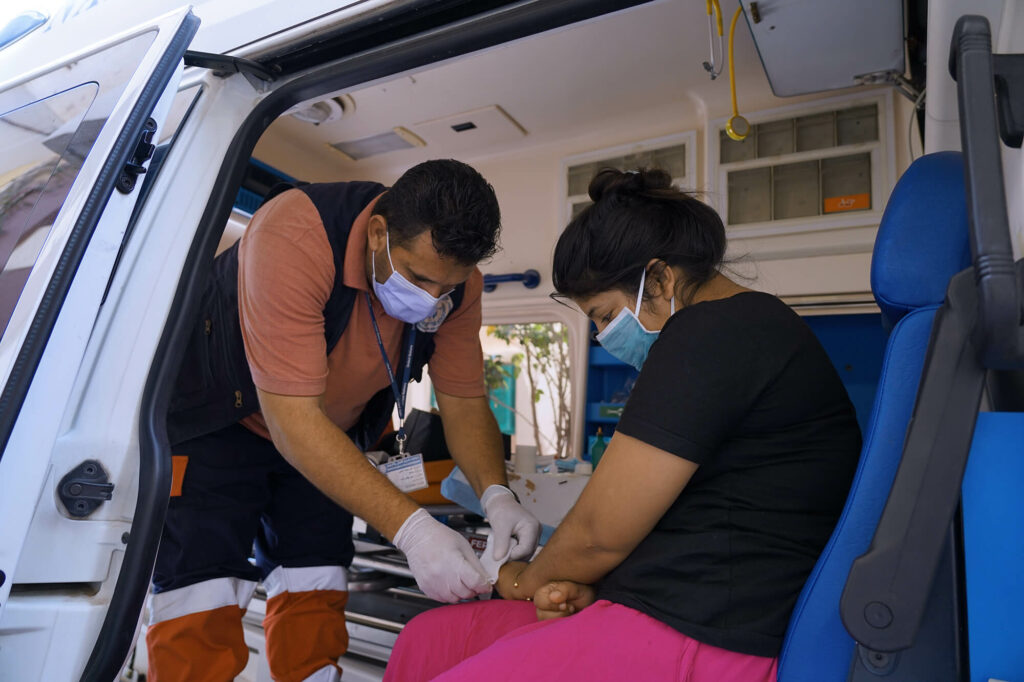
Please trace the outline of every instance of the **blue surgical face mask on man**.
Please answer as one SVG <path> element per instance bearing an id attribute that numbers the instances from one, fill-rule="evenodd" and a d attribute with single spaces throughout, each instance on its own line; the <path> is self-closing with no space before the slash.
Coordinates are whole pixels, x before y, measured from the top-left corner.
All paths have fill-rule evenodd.
<path id="1" fill-rule="evenodd" d="M 613 356 L 639 370 L 645 362 L 650 349 L 660 332 L 647 330 L 638 319 L 638 315 L 644 290 L 646 271 L 646 267 L 641 278 L 640 285 L 634 311 L 625 306 L 614 319 L 596 336 L 596 340 Z M 674 295 L 671 300 L 671 314 L 675 313 L 675 300 Z"/>
<path id="2" fill-rule="evenodd" d="M 389 235 L 386 235 L 386 251 L 392 272 L 384 283 L 377 282 L 375 270 L 375 257 L 371 258 L 373 276 L 372 281 L 375 294 L 389 316 L 410 324 L 416 324 L 433 314 L 440 300 L 409 281 L 395 269 L 390 253 Z"/>

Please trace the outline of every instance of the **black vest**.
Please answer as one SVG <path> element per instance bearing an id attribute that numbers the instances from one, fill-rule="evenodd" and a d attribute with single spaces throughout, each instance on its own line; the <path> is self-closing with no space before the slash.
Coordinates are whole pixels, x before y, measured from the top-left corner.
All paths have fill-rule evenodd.
<path id="1" fill-rule="evenodd" d="M 229 426 L 259 410 L 258 398 L 245 355 L 238 310 L 238 243 L 217 257 L 202 297 L 199 316 L 193 328 L 171 400 L 167 424 L 168 436 L 172 446 Z M 283 191 L 294 187 L 308 196 L 320 214 L 332 251 L 336 274 L 332 292 L 324 307 L 325 333 L 328 354 L 334 349 L 346 327 L 354 304 L 365 305 L 360 291 L 343 284 L 344 257 L 351 225 L 367 205 L 388 188 L 370 181 L 341 183 L 305 184 L 273 188 L 264 203 Z M 395 402 L 392 389 L 388 386 L 373 396 L 348 434 L 360 449 L 366 450 L 377 442 L 390 420 Z M 434 351 L 434 333 L 417 330 L 411 370 L 412 380 L 421 381 L 423 369 Z M 454 310 L 462 303 L 465 287 L 463 283 L 450 294 Z M 406 325 L 402 345 L 403 349 L 410 327 Z"/>

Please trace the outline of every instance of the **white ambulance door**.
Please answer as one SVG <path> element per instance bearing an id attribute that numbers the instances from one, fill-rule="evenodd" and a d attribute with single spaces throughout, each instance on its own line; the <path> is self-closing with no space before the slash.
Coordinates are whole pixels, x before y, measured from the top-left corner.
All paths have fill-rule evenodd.
<path id="1" fill-rule="evenodd" d="M 125 481 L 138 474 L 126 450 L 103 442 L 77 443 L 73 454 L 56 457 L 78 407 L 73 386 L 81 382 L 80 369 L 144 177 L 143 173 L 181 77 L 184 53 L 200 24 L 186 7 L 112 34 L 109 27 L 118 24 L 99 7 L 81 18 L 32 35 L 0 53 L 0 335 L 0 680 L 113 679 L 121 661 L 107 661 L 93 653 L 118 571 L 135 501 Z M 30 524 L 38 511 L 48 512 L 68 523 L 78 522 L 85 549 L 62 554 L 59 546 L 45 547 L 46 537 L 32 537 L 36 552 L 51 551 L 54 561 L 19 569 Z M 103 513 L 119 495 L 132 497 L 113 515 Z M 131 339 L 110 339 L 104 343 L 131 343 Z"/>

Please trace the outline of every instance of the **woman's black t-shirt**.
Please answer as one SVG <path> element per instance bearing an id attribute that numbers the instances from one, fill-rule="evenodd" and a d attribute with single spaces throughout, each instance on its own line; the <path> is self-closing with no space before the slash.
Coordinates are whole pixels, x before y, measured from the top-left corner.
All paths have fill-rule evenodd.
<path id="1" fill-rule="evenodd" d="M 779 299 L 759 292 L 745 292 L 729 298 L 703 302 L 682 309 L 669 319 L 652 347 L 618 425 L 618 431 L 700 465 L 675 502 L 636 549 L 598 585 L 598 597 L 637 609 L 701 642 L 737 652 L 777 657 L 795 600 L 839 518 L 858 460 L 862 440 L 853 408 L 833 365 L 809 327 Z"/>

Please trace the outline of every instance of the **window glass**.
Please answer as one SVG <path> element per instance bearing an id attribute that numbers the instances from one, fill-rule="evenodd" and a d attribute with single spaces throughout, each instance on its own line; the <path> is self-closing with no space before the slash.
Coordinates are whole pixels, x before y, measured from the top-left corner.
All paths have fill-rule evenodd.
<path id="1" fill-rule="evenodd" d="M 643 151 L 572 166 L 567 171 L 568 197 L 586 196 L 590 182 L 597 173 L 606 168 L 614 168 L 620 170 L 626 170 L 642 168 L 658 168 L 668 172 L 673 179 L 680 179 L 686 176 L 686 144 L 681 144 Z"/>
<path id="2" fill-rule="evenodd" d="M 839 145 L 855 144 L 874 141 L 878 140 L 878 116 L 876 104 L 837 112 L 837 136 Z"/>
<path id="3" fill-rule="evenodd" d="M 586 201 L 574 202 L 572 203 L 571 212 L 571 218 L 576 218 L 580 213 L 593 203 L 587 199 Z"/>
<path id="4" fill-rule="evenodd" d="M 792 153 L 794 149 L 794 128 L 792 118 L 780 121 L 773 121 L 756 125 L 756 152 L 758 158 Z"/>
<path id="5" fill-rule="evenodd" d="M 823 213 L 829 213 L 862 210 L 868 210 L 872 207 L 871 186 L 871 158 L 869 153 L 826 159 L 821 161 L 821 183 L 823 198 Z"/>
<path id="6" fill-rule="evenodd" d="M 539 456 L 571 455 L 572 419 L 572 401 L 569 334 L 566 324 L 544 322 L 489 325 L 481 326 L 480 339 L 484 357 L 485 380 L 491 409 L 503 434 L 509 437 L 512 452 L 519 446 L 536 446 Z M 408 391 L 408 407 L 431 412 L 437 407 L 429 377 L 425 372 L 422 382 L 410 384 Z"/>
<path id="7" fill-rule="evenodd" d="M 480 336 L 485 360 L 485 378 L 492 409 L 503 433 L 513 437 L 513 451 L 517 445 L 536 445 L 538 455 L 570 455 L 572 403 L 568 330 L 564 323 L 525 323 L 483 326 Z"/>
<path id="8" fill-rule="evenodd" d="M 878 120 L 878 108 L 876 104 L 851 108 L 792 118 L 772 120 L 754 125 L 749 136 L 741 141 L 731 140 L 724 130 L 720 131 L 720 163 L 725 164 L 793 153 L 810 151 L 848 145 L 875 142 L 879 141 Z"/>
<path id="9" fill-rule="evenodd" d="M 765 167 L 746 170 L 729 172 L 727 180 L 728 192 L 728 224 L 733 225 L 771 220 L 771 205 L 772 196 L 771 187 L 771 167 Z"/>
<path id="10" fill-rule="evenodd" d="M 87 156 L 128 81 L 153 40 L 155 33 L 147 33 L 57 69 L 0 94 L 0 148 L 5 149 L 0 158 L 0 329 L 4 334 L 38 256 Z"/>
<path id="11" fill-rule="evenodd" d="M 66 92 L 46 99 L 0 117 L 3 138 L 10 153 L 0 160 L 4 172 L 0 179 L 0 262 L 5 263 L 0 275 L 0 329 L 5 329 L 38 254 L 81 166 L 82 159 L 87 155 L 102 125 L 102 121 L 82 121 L 97 91 L 96 84 L 85 84 Z M 66 126 L 69 132 L 57 133 Z"/>
<path id="12" fill-rule="evenodd" d="M 772 166 L 773 220 L 780 220 L 819 215 L 819 162 L 814 160 L 803 162 Z"/>
<path id="13" fill-rule="evenodd" d="M 720 130 L 720 164 L 756 159 L 757 128 L 755 125 L 747 137 L 740 141 L 736 141 L 729 137 L 725 130 Z"/>
<path id="14" fill-rule="evenodd" d="M 835 146 L 835 112 L 826 112 L 826 113 L 796 118 L 796 151 L 800 152 L 832 147 Z"/>

